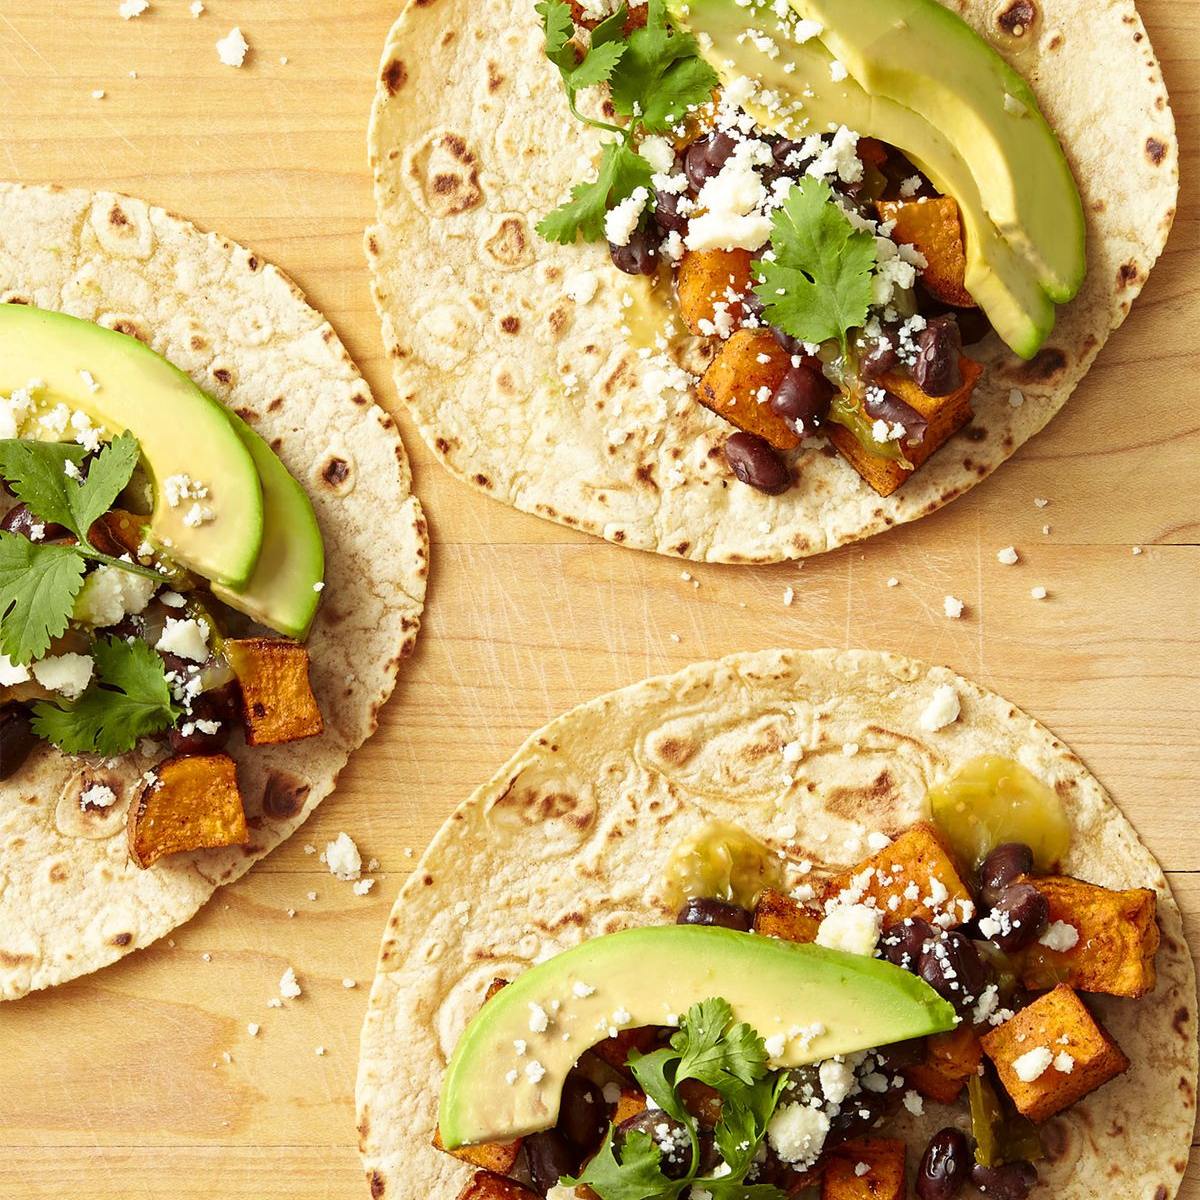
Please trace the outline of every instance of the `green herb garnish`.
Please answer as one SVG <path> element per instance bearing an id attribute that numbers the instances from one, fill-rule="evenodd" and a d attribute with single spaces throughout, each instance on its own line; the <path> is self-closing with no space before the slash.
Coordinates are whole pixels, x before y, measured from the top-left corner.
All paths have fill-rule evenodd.
<path id="1" fill-rule="evenodd" d="M 837 339 L 844 355 L 848 352 L 847 332 L 864 324 L 872 297 L 871 279 L 877 260 L 874 237 L 866 230 L 856 230 L 834 199 L 828 182 L 807 176 L 790 189 L 783 205 L 774 212 L 771 242 L 773 257 L 752 262 L 752 271 L 763 279 L 754 289 L 764 306 L 763 320 L 790 335 L 812 344 Z"/>
<path id="2" fill-rule="evenodd" d="M 139 739 L 172 726 L 181 712 L 173 702 L 162 660 L 147 643 L 136 639 L 127 642 L 114 636 L 96 640 L 91 649 L 96 675 L 80 698 L 71 705 L 43 702 L 33 705 L 33 732 L 70 754 L 89 753 L 112 756 L 131 750 Z"/>
<path id="3" fill-rule="evenodd" d="M 0 531 L 0 651 L 14 663 L 25 665 L 45 654 L 53 640 L 66 630 L 88 561 L 109 565 L 167 583 L 167 578 L 152 570 L 99 552 L 90 541 L 90 526 L 107 511 L 130 479 L 139 457 L 139 443 L 128 431 L 106 445 L 91 462 L 85 479 L 80 469 L 87 452 L 76 444 L 0 439 L 0 475 L 39 521 L 63 525 L 78 540 L 74 546 L 42 544 L 16 534 Z"/>
<path id="4" fill-rule="evenodd" d="M 699 54 L 694 36 L 669 27 L 664 0 L 648 0 L 646 25 L 625 34 L 627 11 L 625 4 L 592 31 L 587 51 L 580 58 L 573 40 L 576 30 L 569 5 L 562 0 L 542 0 L 534 7 L 543 20 L 546 54 L 561 73 L 571 112 L 584 123 L 616 135 L 605 147 L 595 181 L 575 185 L 570 200 L 538 222 L 537 231 L 548 240 L 570 245 L 581 234 L 586 241 L 602 240 L 604 212 L 628 198 L 639 186 L 650 190 L 653 169 L 635 150 L 639 136 L 668 132 L 693 108 L 709 100 L 718 81 L 714 71 Z M 614 111 L 628 120 L 623 126 L 585 116 L 576 107 L 579 91 L 608 82 Z"/>
<path id="5" fill-rule="evenodd" d="M 694 1186 L 710 1193 L 715 1200 L 784 1200 L 784 1193 L 774 1186 L 744 1182 L 787 1082 L 787 1074 L 770 1072 L 764 1040 L 747 1024 L 734 1022 L 731 1006 L 725 999 L 711 998 L 691 1007 L 668 1047 L 646 1055 L 632 1055 L 628 1064 L 645 1094 L 667 1114 L 684 1127 L 690 1140 L 690 1167 L 682 1179 L 668 1179 L 662 1169 L 662 1150 L 646 1132 L 632 1131 L 623 1140 L 618 1156 L 614 1128 L 610 1128 L 601 1149 L 576 1179 L 563 1179 L 567 1186 L 586 1184 L 604 1200 L 674 1200 Z M 700 1151 L 698 1126 L 679 1093 L 680 1084 L 694 1079 L 715 1089 L 721 1096 L 722 1110 L 713 1136 L 724 1161 L 723 1175 L 699 1177 Z"/>

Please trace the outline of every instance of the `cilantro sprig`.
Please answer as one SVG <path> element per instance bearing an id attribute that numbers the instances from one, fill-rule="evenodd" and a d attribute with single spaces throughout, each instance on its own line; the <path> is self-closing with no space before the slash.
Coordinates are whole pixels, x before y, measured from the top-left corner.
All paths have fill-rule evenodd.
<path id="1" fill-rule="evenodd" d="M 784 1200 L 784 1193 L 773 1185 L 745 1183 L 788 1079 L 787 1073 L 771 1073 L 764 1041 L 749 1025 L 734 1021 L 731 1007 L 725 999 L 711 998 L 691 1007 L 667 1047 L 647 1055 L 632 1054 L 628 1066 L 650 1100 L 685 1128 L 690 1141 L 690 1165 L 682 1179 L 669 1179 L 663 1170 L 661 1147 L 644 1131 L 630 1131 L 618 1148 L 615 1127 L 611 1127 L 600 1150 L 576 1179 L 562 1180 L 568 1187 L 586 1183 L 603 1200 L 674 1200 L 694 1185 L 711 1194 L 714 1200 Z M 724 1164 L 720 1174 L 701 1178 L 699 1127 L 680 1094 L 680 1084 L 693 1079 L 715 1089 L 721 1097 L 721 1117 L 713 1133 Z"/>
<path id="2" fill-rule="evenodd" d="M 595 179 L 575 186 L 569 200 L 538 223 L 537 231 L 548 240 L 570 245 L 579 235 L 589 242 L 603 239 L 604 212 L 625 200 L 640 186 L 649 190 L 654 169 L 635 150 L 639 136 L 669 132 L 693 107 L 708 101 L 718 81 L 715 73 L 699 54 L 696 38 L 669 26 L 664 0 L 648 0 L 646 25 L 625 33 L 628 12 L 625 4 L 592 30 L 587 48 L 580 50 L 570 6 L 562 0 L 542 0 L 534 7 L 543 20 L 546 55 L 561 73 L 571 113 L 585 124 L 615 135 L 605 146 Z M 621 126 L 585 115 L 578 108 L 579 92 L 608 83 L 613 110 L 627 121 Z"/>
<path id="3" fill-rule="evenodd" d="M 87 453 L 82 447 L 72 444 L 11 439 L 0 440 L 0 475 L 39 521 L 64 526 L 77 540 L 72 546 L 35 542 L 16 534 L 0 531 L 0 651 L 14 663 L 27 664 L 45 654 L 53 640 L 66 630 L 88 561 L 104 564 L 167 583 L 166 577 L 153 570 L 100 552 L 90 541 L 90 525 L 107 512 L 132 475 L 140 454 L 137 438 L 127 431 L 104 446 L 90 462 L 86 475 L 80 470 Z"/>
<path id="4" fill-rule="evenodd" d="M 32 726 L 35 733 L 70 754 L 94 753 L 109 757 L 131 750 L 138 740 L 172 726 L 182 711 L 173 702 L 162 660 L 146 642 L 109 637 L 96 640 L 91 649 L 96 677 L 74 704 L 39 702 L 33 706 Z"/>
<path id="5" fill-rule="evenodd" d="M 813 344 L 835 339 L 846 354 L 848 331 L 864 324 L 872 296 L 872 276 L 877 260 L 876 244 L 870 232 L 855 229 L 845 212 L 836 204 L 828 182 L 808 175 L 790 189 L 783 204 L 773 214 L 771 245 L 774 256 L 752 262 L 752 271 L 763 279 L 754 289 L 764 306 L 763 320 L 794 337 Z"/>

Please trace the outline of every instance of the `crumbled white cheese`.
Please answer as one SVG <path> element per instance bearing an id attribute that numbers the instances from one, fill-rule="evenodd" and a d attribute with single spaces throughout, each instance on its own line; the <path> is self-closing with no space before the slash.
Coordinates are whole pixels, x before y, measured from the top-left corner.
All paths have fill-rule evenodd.
<path id="1" fill-rule="evenodd" d="M 7 656 L 0 652 L 0 687 L 13 686 L 27 681 L 31 678 L 29 667 L 15 663 Z"/>
<path id="2" fill-rule="evenodd" d="M 873 954 L 881 931 L 883 914 L 878 910 L 859 903 L 835 906 L 821 921 L 815 939 L 818 945 L 864 956 Z"/>
<path id="3" fill-rule="evenodd" d="M 545 1067 L 539 1062 L 535 1060 L 529 1063 L 525 1068 L 525 1074 L 530 1083 L 537 1085 L 546 1074 Z"/>
<path id="4" fill-rule="evenodd" d="M 249 50 L 249 45 L 239 27 L 234 27 L 225 37 L 216 42 L 217 55 L 222 64 L 232 67 L 239 68 L 243 65 L 246 55 Z"/>
<path id="5" fill-rule="evenodd" d="M 124 20 L 129 20 L 139 16 L 149 8 L 149 4 L 148 0 L 122 0 L 117 11 Z"/>
<path id="6" fill-rule="evenodd" d="M 586 305 L 595 297 L 598 286 L 598 276 L 594 271 L 582 270 L 569 274 L 564 281 L 564 290 L 568 298 L 580 305 Z"/>
<path id="7" fill-rule="evenodd" d="M 647 136 L 642 141 L 638 149 L 639 155 L 648 162 L 657 174 L 668 174 L 674 166 L 675 152 L 673 144 L 668 138 L 660 136 Z"/>
<path id="8" fill-rule="evenodd" d="M 280 997 L 290 999 L 298 998 L 303 992 L 293 968 L 289 966 L 282 975 L 279 984 Z"/>
<path id="9" fill-rule="evenodd" d="M 1056 921 L 1049 925 L 1038 940 L 1043 945 L 1057 952 L 1066 952 L 1072 949 L 1079 941 L 1079 933 L 1076 927 L 1066 922 Z"/>
<path id="10" fill-rule="evenodd" d="M 1008 400 L 1010 406 L 1015 409 L 1020 408 L 1023 404 L 1025 399 L 1023 393 L 1018 388 L 1012 388 L 1009 393 Z"/>
<path id="11" fill-rule="evenodd" d="M 93 784 L 82 792 L 80 796 L 80 807 L 84 809 L 91 808 L 107 809 L 115 803 L 117 799 L 116 793 L 108 785 Z"/>
<path id="12" fill-rule="evenodd" d="M 819 1156 L 830 1128 L 830 1120 L 821 1110 L 798 1103 L 784 1104 L 775 1112 L 767 1127 L 768 1141 L 781 1160 L 802 1169 L 812 1164 Z"/>
<path id="13" fill-rule="evenodd" d="M 1031 597 L 1037 600 L 1041 600 L 1047 598 L 1047 589 L 1043 586 L 1036 586 L 1030 589 L 1030 593 Z"/>
<path id="14" fill-rule="evenodd" d="M 738 143 L 718 174 L 706 181 L 697 196 L 697 205 L 705 211 L 691 219 L 685 244 L 689 250 L 736 249 L 757 250 L 769 239 L 773 220 L 762 210 L 767 201 L 767 191 L 755 167 L 773 164 L 772 148 L 765 142 L 751 138 Z"/>
<path id="15" fill-rule="evenodd" d="M 838 60 L 835 59 L 830 62 L 829 69 L 830 77 L 833 82 L 840 82 L 845 80 L 848 76 L 849 72 L 845 65 Z"/>
<path id="16" fill-rule="evenodd" d="M 193 18 L 198 18 L 205 12 L 205 6 L 202 0 L 193 0 L 189 7 L 189 11 Z"/>
<path id="17" fill-rule="evenodd" d="M 209 656 L 207 641 L 209 633 L 207 625 L 195 619 L 178 619 L 167 617 L 163 630 L 155 646 L 157 650 L 173 654 L 197 663 L 205 662 Z"/>
<path id="18" fill-rule="evenodd" d="M 352 889 L 355 895 L 364 896 L 368 894 L 375 884 L 375 879 L 368 877 L 364 877 L 354 883 Z"/>
<path id="19" fill-rule="evenodd" d="M 164 496 L 169 507 L 176 508 L 186 500 L 198 500 L 208 498 L 209 490 L 206 484 L 195 480 L 184 472 L 166 477 L 163 482 L 163 488 Z"/>
<path id="20" fill-rule="evenodd" d="M 531 1033 L 542 1033 L 547 1030 L 549 1023 L 549 1016 L 543 1007 L 532 1001 L 529 1005 L 530 1014 L 528 1026 Z"/>
<path id="21" fill-rule="evenodd" d="M 250 1037 L 257 1037 L 260 1031 L 260 1027 L 258 1023 L 251 1022 L 247 1024 L 247 1032 Z"/>
<path id="22" fill-rule="evenodd" d="M 819 1063 L 818 1072 L 822 1092 L 827 1103 L 839 1105 L 857 1088 L 853 1067 L 847 1062 L 831 1059 Z"/>
<path id="23" fill-rule="evenodd" d="M 952 619 L 957 619 L 962 617 L 965 606 L 963 601 L 951 595 L 947 595 L 944 599 L 944 612 L 946 616 Z"/>
<path id="24" fill-rule="evenodd" d="M 343 831 L 339 833 L 336 839 L 328 843 L 325 849 L 325 861 L 331 873 L 345 881 L 358 880 L 361 874 L 362 861 L 360 853 L 353 839 Z"/>
<path id="25" fill-rule="evenodd" d="M 880 831 L 870 831 L 867 836 L 867 846 L 871 851 L 876 853 L 884 849 L 892 843 L 892 839 L 886 834 Z"/>
<path id="26" fill-rule="evenodd" d="M 1068 1052 L 1064 1051 L 1056 1055 L 1053 1062 L 1054 1069 L 1061 1074 L 1069 1074 L 1073 1072 L 1075 1064 L 1075 1060 Z"/>
<path id="27" fill-rule="evenodd" d="M 1015 565 L 1019 560 L 1019 555 L 1014 546 L 1009 546 L 998 551 L 997 556 L 997 561 L 1004 565 Z"/>
<path id="28" fill-rule="evenodd" d="M 1050 1050 L 1044 1047 L 1036 1047 L 1013 1060 L 1012 1067 L 1019 1080 L 1026 1083 L 1031 1083 L 1040 1078 L 1051 1065 L 1054 1057 Z"/>
<path id="29" fill-rule="evenodd" d="M 941 729 L 957 720 L 960 714 L 960 702 L 956 691 L 951 684 L 941 684 L 936 687 L 930 700 L 922 712 L 920 718 L 920 725 L 923 730 L 934 732 Z"/>
<path id="30" fill-rule="evenodd" d="M 47 657 L 30 665 L 35 679 L 45 688 L 58 692 L 68 699 L 75 699 L 83 693 L 91 679 L 94 667 L 93 659 L 89 656 L 75 653 L 67 653 L 60 655 Z"/>
<path id="31" fill-rule="evenodd" d="M 923 1099 L 920 1094 L 912 1090 L 905 1091 L 902 1101 L 903 1105 L 907 1111 L 916 1116 L 924 1114 L 924 1106 Z"/>
<path id="32" fill-rule="evenodd" d="M 628 245 L 644 211 L 649 200 L 649 190 L 644 187 L 638 187 L 627 197 L 606 213 L 604 224 L 606 240 L 619 248 Z"/>
<path id="33" fill-rule="evenodd" d="M 118 624 L 128 615 L 137 615 L 144 611 L 159 585 L 156 580 L 113 566 L 101 565 L 87 576 L 75 600 L 73 614 L 75 620 L 100 629 Z"/>

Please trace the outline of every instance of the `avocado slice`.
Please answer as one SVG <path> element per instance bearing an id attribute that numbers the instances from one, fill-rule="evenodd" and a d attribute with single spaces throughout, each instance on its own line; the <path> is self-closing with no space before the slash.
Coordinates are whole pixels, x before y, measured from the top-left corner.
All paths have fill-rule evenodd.
<path id="1" fill-rule="evenodd" d="M 227 410 L 225 414 L 254 460 L 263 489 L 264 523 L 261 550 L 252 575 L 244 585 L 234 588 L 214 583 L 211 590 L 224 603 L 276 631 L 301 640 L 306 637 L 319 602 L 324 570 L 323 540 L 310 499 L 301 485 L 294 479 L 266 442 L 237 415 Z"/>
<path id="2" fill-rule="evenodd" d="M 1069 164 L 1028 83 L 960 17 L 934 0 L 789 0 L 798 15 L 822 24 L 821 40 L 871 95 L 896 101 L 937 124 L 963 156 L 978 185 L 988 215 L 1012 248 L 1032 266 L 1042 287 L 1054 302 L 1065 303 L 1077 293 L 1086 271 L 1083 206 Z"/>
<path id="3" fill-rule="evenodd" d="M 625 1028 L 670 1024 L 695 1003 L 718 995 L 729 1001 L 737 1020 L 748 1022 L 764 1039 L 785 1035 L 784 1052 L 770 1060 L 775 1067 L 797 1066 L 955 1028 L 954 1009 L 916 976 L 878 959 L 716 927 L 676 925 L 632 929 L 593 939 L 529 969 L 485 1004 L 458 1041 L 444 1078 L 439 1115 L 441 1137 L 446 1149 L 513 1138 L 555 1125 L 566 1075 L 585 1050 L 605 1038 L 610 1024 Z"/>
<path id="4" fill-rule="evenodd" d="M 226 410 L 179 370 L 136 339 L 71 316 L 17 304 L 0 304 L 0 393 L 7 395 L 39 380 L 38 401 L 48 410 L 60 404 L 83 412 L 112 437 L 129 429 L 139 440 L 143 463 L 155 485 L 155 506 L 149 522 L 150 537 L 177 562 L 216 583 L 237 587 L 251 579 L 263 539 L 263 495 L 253 458 L 227 418 Z M 191 526 L 184 522 L 189 503 L 170 507 L 162 481 L 181 474 L 206 485 L 209 493 L 203 504 L 213 512 L 212 519 Z"/>
<path id="5" fill-rule="evenodd" d="M 851 76 L 837 82 L 831 77 L 832 56 L 816 37 L 800 43 L 769 6 L 747 8 L 733 0 L 667 0 L 674 22 L 699 34 L 703 55 L 721 78 L 723 86 L 739 88 L 742 80 L 755 81 L 754 93 L 743 104 L 763 128 L 796 137 L 825 132 L 842 125 L 895 146 L 904 151 L 943 194 L 952 195 L 959 205 L 965 232 L 966 287 L 988 317 L 998 335 L 1021 357 L 1032 358 L 1054 327 L 1055 309 L 1030 267 L 999 234 L 985 210 L 979 189 L 964 159 L 937 126 L 903 105 L 868 93 Z M 749 27 L 764 35 L 762 39 L 746 37 Z"/>

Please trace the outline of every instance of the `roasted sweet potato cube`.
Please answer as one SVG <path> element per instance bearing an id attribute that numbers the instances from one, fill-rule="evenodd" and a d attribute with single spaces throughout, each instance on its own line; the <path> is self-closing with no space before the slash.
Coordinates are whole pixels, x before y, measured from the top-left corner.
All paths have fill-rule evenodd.
<path id="1" fill-rule="evenodd" d="M 954 307 L 972 307 L 976 303 L 964 286 L 966 264 L 963 235 L 957 202 L 950 196 L 907 201 L 885 200 L 876 203 L 881 221 L 894 221 L 893 240 L 913 246 L 926 258 L 928 266 L 921 271 L 920 279 L 927 291 L 937 300 Z"/>
<path id="2" fill-rule="evenodd" d="M 657 1030 L 652 1027 L 640 1027 L 618 1031 L 615 1037 L 607 1037 L 592 1047 L 592 1051 L 610 1065 L 628 1076 L 627 1061 L 632 1052 L 647 1053 L 653 1046 L 657 1037 Z"/>
<path id="3" fill-rule="evenodd" d="M 227 754 L 172 756 L 157 765 L 128 814 L 128 841 L 131 860 L 140 868 L 147 868 L 164 856 L 191 850 L 245 844 L 249 839 L 242 798 L 238 787 L 236 763 Z"/>
<path id="4" fill-rule="evenodd" d="M 485 1170 L 476 1173 L 459 1194 L 458 1200 L 538 1200 L 538 1193 L 516 1182 Z"/>
<path id="5" fill-rule="evenodd" d="M 645 1110 L 647 1106 L 646 1097 L 640 1089 L 630 1086 L 621 1089 L 612 1119 L 613 1124 L 618 1125 Z"/>
<path id="6" fill-rule="evenodd" d="M 497 978 L 492 980 L 487 989 L 485 996 L 485 1002 L 491 999 L 505 987 L 508 986 L 509 981 L 502 978 Z"/>
<path id="7" fill-rule="evenodd" d="M 906 1147 L 904 1142 L 895 1139 L 875 1137 L 862 1137 L 845 1142 L 835 1148 L 825 1164 L 821 1187 L 821 1200 L 906 1200 L 905 1172 L 906 1160 Z M 868 1170 L 860 1172 L 864 1164 Z"/>
<path id="8" fill-rule="evenodd" d="M 323 730 L 323 720 L 308 679 L 309 657 L 305 647 L 287 639 L 253 638 L 224 641 L 224 651 L 241 687 L 246 743 L 253 746 L 285 743 L 320 734 Z"/>
<path id="9" fill-rule="evenodd" d="M 702 404 L 740 429 L 763 437 L 778 451 L 788 451 L 799 447 L 801 439 L 787 423 L 771 409 L 768 400 L 790 367 L 790 358 L 771 334 L 744 328 L 735 332 L 722 346 L 702 377 L 697 394 Z"/>
<path id="10" fill-rule="evenodd" d="M 904 1070 L 906 1081 L 925 1098 L 948 1104 L 956 1100 L 970 1076 L 976 1073 L 982 1060 L 982 1048 L 979 1036 L 971 1026 L 965 1023 L 951 1031 L 931 1036 L 926 1040 L 924 1056 L 920 1062 Z"/>
<path id="11" fill-rule="evenodd" d="M 755 933 L 801 943 L 814 943 L 821 918 L 820 913 L 804 906 L 787 896 L 772 889 L 767 889 L 762 894 L 755 910 L 753 927 Z"/>
<path id="12" fill-rule="evenodd" d="M 1155 957 L 1161 937 L 1156 919 L 1157 897 L 1153 889 L 1112 890 L 1067 876 L 1046 876 L 1027 879 L 1047 897 L 1050 923 L 1062 922 L 1076 929 L 1078 940 L 1069 950 L 1058 951 L 1037 943 L 1024 956 L 1021 972 L 1024 985 L 1037 991 L 1063 981 L 1079 991 L 1137 998 L 1153 990 L 1156 982 Z"/>
<path id="13" fill-rule="evenodd" d="M 504 1175 L 511 1171 L 517 1159 L 522 1142 L 521 1137 L 509 1143 L 487 1143 L 447 1150 L 442 1142 L 439 1129 L 435 1129 L 433 1144 L 435 1148 L 449 1154 L 460 1160 L 488 1171 Z"/>
<path id="14" fill-rule="evenodd" d="M 995 1065 L 999 1078 L 1019 1112 L 1034 1122 L 1044 1121 L 1129 1069 L 1129 1059 L 1069 986 L 1059 985 L 982 1038 L 983 1049 Z"/>
<path id="15" fill-rule="evenodd" d="M 740 298 L 751 289 L 750 266 L 753 257 L 750 252 L 742 249 L 729 250 L 713 249 L 686 253 L 677 268 L 676 282 L 680 315 L 693 334 L 712 337 L 717 331 L 714 325 L 719 304 L 736 324 L 744 314 L 744 307 Z"/>
<path id="16" fill-rule="evenodd" d="M 889 845 L 854 868 L 843 872 L 828 884 L 825 894 L 825 900 L 847 891 L 866 900 L 871 899 L 882 912 L 884 929 L 914 915 L 931 921 L 940 916 L 940 924 L 947 928 L 963 924 L 973 913 L 971 894 L 964 883 L 950 854 L 932 825 L 922 822 L 914 825 L 902 833 Z"/>
<path id="17" fill-rule="evenodd" d="M 648 9 L 645 3 L 639 4 L 635 2 L 628 6 L 626 20 L 622 30 L 627 34 L 633 30 L 645 26 L 647 19 Z M 581 0 L 569 0 L 573 18 L 576 24 L 592 29 L 600 23 L 602 18 L 588 15 Z"/>
<path id="18" fill-rule="evenodd" d="M 879 495 L 890 496 L 925 462 L 971 419 L 970 397 L 983 369 L 980 364 L 964 356 L 959 357 L 963 384 L 954 392 L 942 397 L 932 397 L 923 392 L 910 377 L 896 373 L 885 374 L 879 382 L 882 386 L 921 414 L 929 422 L 922 442 L 915 446 L 904 446 L 905 455 L 913 465 L 911 469 L 896 461 L 873 453 L 862 445 L 850 430 L 838 424 L 828 423 L 826 427 L 827 436 L 837 449 Z"/>

